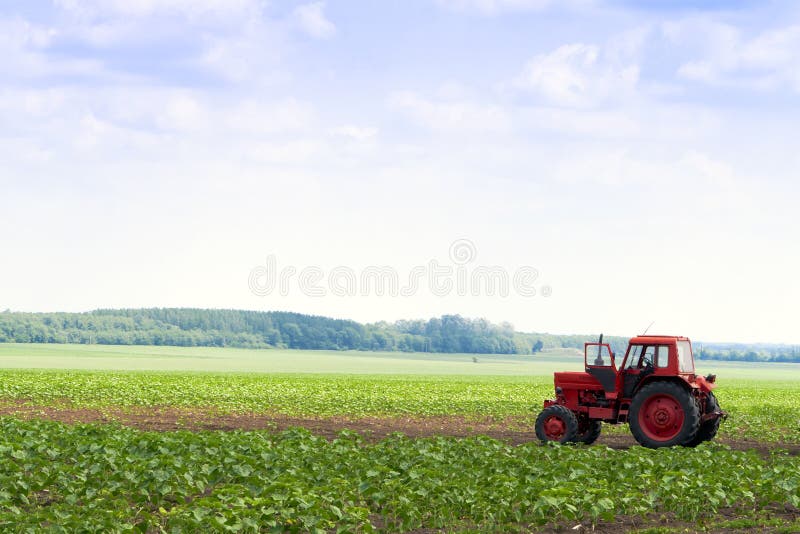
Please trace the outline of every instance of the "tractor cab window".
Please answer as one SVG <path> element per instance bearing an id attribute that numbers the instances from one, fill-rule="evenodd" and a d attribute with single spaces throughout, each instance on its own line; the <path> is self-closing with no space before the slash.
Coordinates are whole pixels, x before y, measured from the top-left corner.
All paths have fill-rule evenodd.
<path id="1" fill-rule="evenodd" d="M 655 360 L 657 352 L 657 346 L 646 346 L 645 350 L 639 367 L 642 368 L 648 365 L 655 366 Z"/>
<path id="2" fill-rule="evenodd" d="M 645 347 L 642 345 L 631 345 L 628 354 L 628 358 L 626 364 L 626 369 L 635 369 L 640 367 L 640 363 L 642 354 Z"/>
<path id="3" fill-rule="evenodd" d="M 669 365 L 669 347 L 664 345 L 632 345 L 628 354 L 628 358 L 625 365 L 625 369 L 643 369 L 649 366 L 664 368 Z"/>
<path id="4" fill-rule="evenodd" d="M 679 369 L 681 373 L 694 373 L 694 368 L 692 352 L 690 343 L 687 341 L 679 341 L 677 342 Z"/>
<path id="5" fill-rule="evenodd" d="M 664 345 L 660 346 L 657 346 L 656 358 L 654 363 L 656 367 L 664 368 L 669 366 L 669 346 Z"/>

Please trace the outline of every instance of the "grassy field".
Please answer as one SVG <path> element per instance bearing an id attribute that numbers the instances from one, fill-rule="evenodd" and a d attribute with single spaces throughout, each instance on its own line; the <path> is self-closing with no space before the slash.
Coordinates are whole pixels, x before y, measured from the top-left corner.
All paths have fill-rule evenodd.
<path id="1" fill-rule="evenodd" d="M 227 348 L 35 344 L 0 344 L 0 369 L 64 369 L 152 371 L 191 371 L 267 373 L 365 374 L 414 375 L 475 375 L 550 376 L 555 370 L 583 370 L 583 356 L 572 349 L 548 351 L 535 355 L 487 355 L 338 351 L 254 350 Z M 697 361 L 698 373 L 715 372 L 722 381 L 730 378 L 769 380 L 800 380 L 800 364 L 791 364 L 712 361 Z"/>
<path id="2" fill-rule="evenodd" d="M 342 351 L 262 350 L 201 347 L 187 348 L 179 347 L 27 344 L 0 344 L 0 368 L 35 368 L 113 370 L 187 371 L 282 373 L 401 374 L 464 375 L 547 375 L 564 364 L 581 365 L 576 351 L 560 351 L 538 356 L 445 354 Z"/>

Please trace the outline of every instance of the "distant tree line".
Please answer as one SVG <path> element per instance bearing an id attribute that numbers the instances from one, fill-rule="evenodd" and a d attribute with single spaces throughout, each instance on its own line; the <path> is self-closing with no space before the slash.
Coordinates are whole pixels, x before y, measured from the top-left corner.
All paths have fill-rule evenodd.
<path id="1" fill-rule="evenodd" d="M 737 348 L 718 347 L 712 346 L 702 346 L 694 348 L 694 354 L 696 359 L 707 360 L 719 360 L 753 362 L 799 363 L 800 363 L 800 348 L 796 346 L 778 345 L 758 346 L 738 345 Z"/>
<path id="2" fill-rule="evenodd" d="M 547 349 L 571 348 L 582 352 L 584 342 L 596 340 L 595 336 L 518 332 L 508 323 L 494 324 L 484 319 L 470 319 L 453 314 L 425 320 L 406 320 L 363 324 L 353 321 L 287 312 L 266 312 L 231 310 L 168 308 L 144 309 L 106 309 L 83 313 L 23 313 L 7 311 L 0 313 L 0 342 L 33 343 L 67 343 L 128 345 L 204 346 L 254 348 L 280 348 L 318 350 L 344 350 L 503 354 L 534 354 Z M 739 345 L 709 344 L 702 346 L 695 344 L 696 358 L 747 361 L 800 362 L 800 351 L 797 347 L 782 345 Z M 627 338 L 609 336 L 605 338 L 621 360 L 627 345 Z"/>
<path id="3" fill-rule="evenodd" d="M 428 320 L 388 322 L 363 324 L 353 321 L 286 312 L 160 308 L 147 309 L 98 310 L 85 313 L 0 313 L 0 342 L 33 343 L 67 343 L 133 345 L 204 346 L 256 348 L 279 348 L 324 350 L 364 350 L 420 352 L 519 354 L 530 354 L 542 350 L 546 343 L 535 336 L 515 332 L 510 324 L 495 325 L 484 319 L 467 319 L 457 315 L 448 315 Z"/>

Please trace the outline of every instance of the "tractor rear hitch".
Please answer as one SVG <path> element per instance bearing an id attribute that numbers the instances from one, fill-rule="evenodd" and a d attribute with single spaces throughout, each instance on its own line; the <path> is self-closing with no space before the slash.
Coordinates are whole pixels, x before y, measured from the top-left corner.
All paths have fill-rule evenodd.
<path id="1" fill-rule="evenodd" d="M 727 419 L 728 413 L 722 410 L 719 410 L 708 413 L 701 415 L 701 423 L 711 420 L 719 418 L 723 420 Z"/>

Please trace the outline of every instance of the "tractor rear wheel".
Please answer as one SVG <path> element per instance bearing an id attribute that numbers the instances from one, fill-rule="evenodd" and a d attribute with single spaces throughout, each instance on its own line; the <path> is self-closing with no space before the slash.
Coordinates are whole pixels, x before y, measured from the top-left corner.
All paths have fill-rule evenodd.
<path id="1" fill-rule="evenodd" d="M 704 441 L 712 440 L 716 435 L 720 425 L 721 419 L 717 417 L 706 421 L 701 424 L 697 433 L 693 440 L 686 445 L 691 446 L 695 446 Z M 701 413 L 705 414 L 712 413 L 720 410 L 720 406 L 716 398 L 712 392 L 708 392 L 706 399 L 705 410 Z"/>
<path id="2" fill-rule="evenodd" d="M 574 440 L 578 430 L 578 422 L 574 413 L 563 405 L 551 405 L 544 409 L 537 418 L 535 425 L 536 436 L 543 442 L 552 441 L 560 443 L 566 443 Z"/>
<path id="3" fill-rule="evenodd" d="M 588 445 L 593 443 L 597 440 L 601 433 L 602 425 L 602 421 L 590 419 L 584 416 L 578 419 L 578 431 L 574 440 L 575 442 L 587 444 Z"/>
<path id="4" fill-rule="evenodd" d="M 645 385 L 634 397 L 630 405 L 629 425 L 633 435 L 640 444 L 646 447 L 655 448 L 689 444 L 698 433 L 700 417 L 698 407 L 691 393 L 675 382 L 658 381 Z"/>

